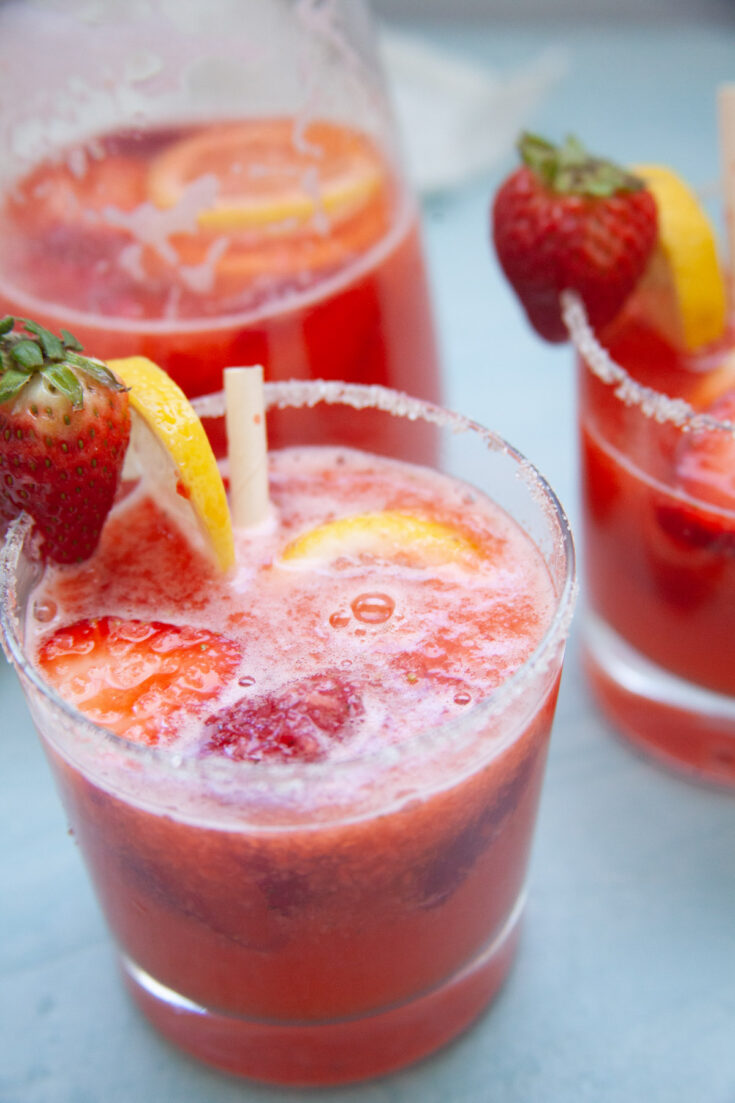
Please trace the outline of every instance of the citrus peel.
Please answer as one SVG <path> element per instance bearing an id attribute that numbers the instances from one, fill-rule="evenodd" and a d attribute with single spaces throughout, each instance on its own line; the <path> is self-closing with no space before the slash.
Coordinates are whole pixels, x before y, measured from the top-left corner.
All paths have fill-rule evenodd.
<path id="1" fill-rule="evenodd" d="M 190 507 L 207 547 L 220 570 L 225 571 L 234 564 L 234 542 L 231 520 L 223 481 L 204 428 L 183 392 L 165 372 L 148 358 L 137 356 L 109 361 L 109 367 L 129 389 L 129 400 L 133 415 L 142 421 L 169 458 L 175 477 L 176 495 Z"/>
<path id="2" fill-rule="evenodd" d="M 643 298 L 646 319 L 676 347 L 692 352 L 717 340 L 723 333 L 726 321 L 726 289 L 718 258 L 715 234 L 710 221 L 693 192 L 683 180 L 668 167 L 657 165 L 637 165 L 634 170 L 645 182 L 656 203 L 658 219 L 658 242 L 637 292 Z"/>
<path id="3" fill-rule="evenodd" d="M 242 122 L 205 129 L 186 137 L 167 148 L 153 161 L 147 181 L 151 200 L 163 210 L 176 205 L 191 182 L 209 174 L 217 180 L 217 193 L 211 205 L 200 210 L 196 218 L 200 229 L 215 232 L 267 229 L 271 233 L 292 233 L 295 227 L 302 227 L 321 214 L 338 223 L 363 206 L 382 186 L 384 172 L 377 152 L 364 137 L 345 128 L 323 122 L 310 124 L 301 135 L 292 119 L 246 120 Z"/>
<path id="4" fill-rule="evenodd" d="M 296 563 L 301 560 L 315 560 L 331 561 L 340 557 L 368 557 L 385 561 L 400 561 L 411 566 L 434 566 L 451 562 L 471 560 L 479 554 L 479 549 L 472 539 L 451 524 L 422 518 L 395 510 L 388 510 L 348 516 L 324 523 L 299 535 L 288 544 L 281 555 L 281 562 Z"/>

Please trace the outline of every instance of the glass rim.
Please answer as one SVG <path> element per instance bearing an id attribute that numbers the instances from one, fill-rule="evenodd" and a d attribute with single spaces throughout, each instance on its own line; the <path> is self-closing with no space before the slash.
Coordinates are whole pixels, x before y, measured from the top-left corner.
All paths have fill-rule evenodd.
<path id="1" fill-rule="evenodd" d="M 573 292 L 565 291 L 560 296 L 562 317 L 573 345 L 583 362 L 596 378 L 614 389 L 614 394 L 624 405 L 639 408 L 643 416 L 660 424 L 671 424 L 685 432 L 723 432 L 735 436 L 735 421 L 719 419 L 710 414 L 697 410 L 683 398 L 675 398 L 635 380 L 624 367 L 617 363 L 597 338 L 581 298 Z"/>
<path id="2" fill-rule="evenodd" d="M 232 779 L 285 786 L 295 778 L 330 779 L 364 764 L 391 767 L 409 759 L 418 746 L 430 753 L 449 744 L 458 733 L 477 731 L 519 697 L 536 675 L 551 667 L 558 649 L 568 635 L 578 589 L 573 535 L 567 515 L 554 491 L 538 469 L 502 437 L 465 416 L 380 385 L 354 384 L 320 380 L 265 383 L 265 410 L 312 407 L 322 402 L 328 405 L 346 405 L 358 410 L 373 409 L 442 427 L 454 433 L 473 432 L 489 450 L 506 454 L 517 466 L 517 474 L 532 495 L 548 504 L 558 529 L 558 548 L 563 553 L 564 574 L 550 622 L 534 650 L 512 675 L 458 717 L 421 729 L 398 743 L 334 761 L 272 763 L 183 756 L 173 748 L 153 747 L 124 739 L 88 718 L 47 684 L 26 654 L 16 631 L 14 582 L 17 564 L 34 524 L 26 513 L 12 521 L 0 549 L 0 641 L 11 664 L 58 714 L 101 747 L 139 763 L 174 771 L 179 779 L 187 775 L 213 782 Z M 200 417 L 219 417 L 224 413 L 224 391 L 191 400 Z M 508 740 L 498 740 L 498 753 L 504 749 Z"/>

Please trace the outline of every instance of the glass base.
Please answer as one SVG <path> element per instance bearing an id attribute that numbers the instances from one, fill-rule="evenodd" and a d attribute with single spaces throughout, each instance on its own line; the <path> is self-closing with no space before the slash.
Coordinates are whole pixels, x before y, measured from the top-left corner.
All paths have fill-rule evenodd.
<path id="1" fill-rule="evenodd" d="M 697 779 L 735 787 L 735 698 L 689 683 L 659 667 L 634 649 L 597 617 L 587 610 L 583 630 L 584 660 L 587 677 L 600 706 L 618 730 L 638 747 L 670 767 Z"/>
<path id="2" fill-rule="evenodd" d="M 423 1058 L 458 1035 L 481 1013 L 500 988 L 512 964 L 519 939 L 524 900 L 523 894 L 501 932 L 471 963 L 439 987 L 414 1000 L 372 1015 L 321 1023 L 258 1021 L 212 1011 L 196 1004 L 156 981 L 127 957 L 121 958 L 125 983 L 142 1012 L 166 1038 L 195 1057 L 226 1072 L 268 1083 L 311 1086 L 345 1083 L 383 1075 Z"/>

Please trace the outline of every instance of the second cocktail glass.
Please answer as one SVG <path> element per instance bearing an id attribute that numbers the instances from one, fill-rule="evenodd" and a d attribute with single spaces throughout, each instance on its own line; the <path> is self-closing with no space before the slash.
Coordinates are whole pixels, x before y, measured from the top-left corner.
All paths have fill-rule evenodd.
<path id="1" fill-rule="evenodd" d="M 735 506 L 731 487 L 735 448 L 731 399 L 715 401 L 727 344 L 685 362 L 631 310 L 624 313 L 606 335 L 604 348 L 588 324 L 581 304 L 568 299 L 566 317 L 579 359 L 579 402 L 585 574 L 585 652 L 587 669 L 596 697 L 617 728 L 647 752 L 694 776 L 733 786 L 735 778 Z M 668 395 L 656 388 L 664 379 Z"/>

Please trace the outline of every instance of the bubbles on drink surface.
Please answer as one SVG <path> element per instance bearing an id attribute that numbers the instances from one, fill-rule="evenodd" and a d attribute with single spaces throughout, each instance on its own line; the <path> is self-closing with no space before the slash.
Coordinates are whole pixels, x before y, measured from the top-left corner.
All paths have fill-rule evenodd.
<path id="1" fill-rule="evenodd" d="M 336 611 L 331 614 L 329 618 L 329 622 L 332 627 L 336 629 L 340 629 L 348 626 L 350 622 L 350 616 L 342 611 Z"/>
<path id="2" fill-rule="evenodd" d="M 206 591 L 172 591 L 161 585 L 162 577 L 186 578 L 195 571 L 196 551 L 182 541 L 172 559 L 171 543 L 152 504 L 126 498 L 91 572 L 64 576 L 37 592 L 36 603 L 58 602 L 58 619 L 72 636 L 59 678 L 74 679 L 74 703 L 117 734 L 194 758 L 213 755 L 247 762 L 344 761 L 402 741 L 409 735 L 443 724 L 482 699 L 523 663 L 545 631 L 553 601 L 549 578 L 533 545 L 499 508 L 479 494 L 470 515 L 466 505 L 467 485 L 418 467 L 349 450 L 318 447 L 276 450 L 270 454 L 270 485 L 276 523 L 256 535 L 238 535 L 238 565 L 231 576 L 208 577 Z M 126 609 L 125 620 L 97 617 L 93 651 L 78 658 L 74 643 L 86 644 L 83 617 L 94 618 L 101 600 L 111 609 Z M 55 665 L 42 647 L 54 630 L 34 622 L 44 667 Z M 110 670 L 121 652 L 129 673 Z M 147 572 L 139 571 L 141 546 L 146 546 Z M 121 699 L 119 681 L 132 683 Z"/>
<path id="3" fill-rule="evenodd" d="M 58 607 L 55 601 L 48 599 L 43 600 L 37 600 L 33 605 L 33 615 L 36 621 L 43 624 L 48 624 L 54 619 L 58 611 Z"/>
<path id="4" fill-rule="evenodd" d="M 389 620 L 395 610 L 395 602 L 392 597 L 384 593 L 362 593 L 351 602 L 352 613 L 357 620 L 369 624 L 382 624 Z"/>
<path id="5" fill-rule="evenodd" d="M 329 624 L 336 629 L 342 629 L 348 626 L 353 618 L 358 621 L 367 624 L 385 624 L 392 616 L 395 609 L 395 601 L 390 595 L 379 592 L 375 593 L 368 592 L 357 595 L 350 603 L 349 613 L 342 608 L 335 611 L 329 616 Z"/>

